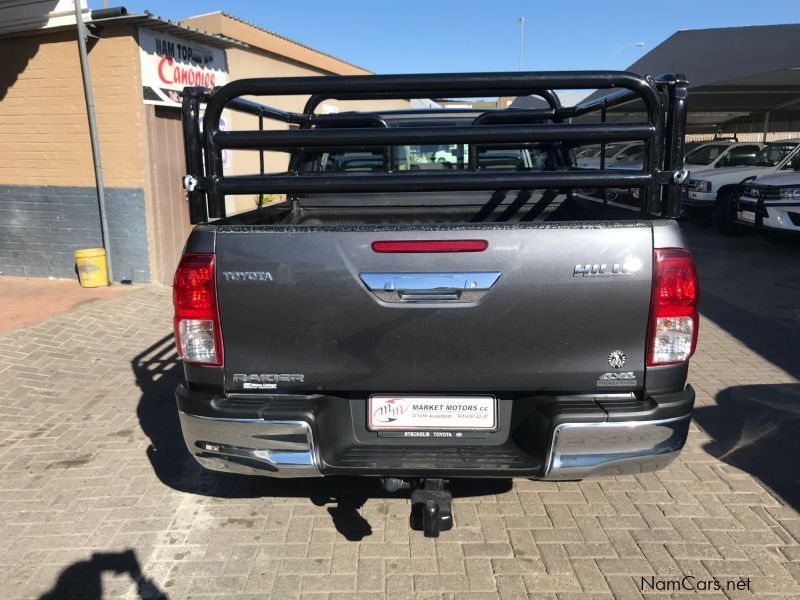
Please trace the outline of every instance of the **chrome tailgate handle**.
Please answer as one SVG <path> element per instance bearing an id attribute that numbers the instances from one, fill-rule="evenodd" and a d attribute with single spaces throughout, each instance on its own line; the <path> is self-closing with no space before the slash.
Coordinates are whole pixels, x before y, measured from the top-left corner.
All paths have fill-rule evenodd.
<path id="1" fill-rule="evenodd" d="M 459 272 L 457 273 L 360 273 L 361 280 L 380 300 L 390 303 L 407 303 L 411 302 L 424 303 L 465 303 L 476 302 L 489 290 L 500 277 L 501 272 Z"/>

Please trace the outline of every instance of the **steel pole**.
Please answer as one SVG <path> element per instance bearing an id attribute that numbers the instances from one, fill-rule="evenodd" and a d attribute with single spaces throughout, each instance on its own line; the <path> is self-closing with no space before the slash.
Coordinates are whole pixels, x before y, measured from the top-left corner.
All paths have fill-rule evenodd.
<path id="1" fill-rule="evenodd" d="M 523 63 L 524 34 L 524 27 L 525 17 L 519 17 L 520 29 L 519 59 L 518 71 L 522 71 Z"/>
<path id="2" fill-rule="evenodd" d="M 104 190 L 104 185 L 96 123 L 95 111 L 86 46 L 87 30 L 82 18 L 81 4 L 83 0 L 75 0 L 75 13 L 80 60 L 89 128 L 100 219 L 101 238 L 106 257 L 107 273 L 109 285 L 113 282 L 113 274 L 110 243 L 108 237 L 108 228 Z"/>

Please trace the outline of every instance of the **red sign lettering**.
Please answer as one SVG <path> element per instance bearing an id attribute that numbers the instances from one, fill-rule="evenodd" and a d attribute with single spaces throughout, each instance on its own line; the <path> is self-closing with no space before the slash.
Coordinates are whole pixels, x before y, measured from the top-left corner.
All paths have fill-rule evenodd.
<path id="1" fill-rule="evenodd" d="M 158 67 L 158 75 L 161 81 L 168 85 L 202 86 L 211 88 L 215 87 L 215 74 L 206 70 L 189 67 L 184 67 L 180 65 L 175 65 L 174 60 L 168 56 L 163 56 L 159 62 Z"/>

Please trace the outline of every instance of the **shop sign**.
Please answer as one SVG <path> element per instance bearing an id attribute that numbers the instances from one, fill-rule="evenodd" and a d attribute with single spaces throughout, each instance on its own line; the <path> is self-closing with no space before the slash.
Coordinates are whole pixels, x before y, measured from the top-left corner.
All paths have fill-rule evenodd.
<path id="1" fill-rule="evenodd" d="M 215 48 L 149 29 L 140 27 L 138 32 L 139 36 L 141 74 L 144 103 L 179 107 L 181 102 L 180 92 L 187 86 L 217 87 L 227 83 L 228 77 L 226 58 L 224 50 Z"/>

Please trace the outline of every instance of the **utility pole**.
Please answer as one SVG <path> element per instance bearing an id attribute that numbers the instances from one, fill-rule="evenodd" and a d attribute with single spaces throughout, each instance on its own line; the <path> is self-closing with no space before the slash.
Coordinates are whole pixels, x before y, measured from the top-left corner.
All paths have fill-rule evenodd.
<path id="1" fill-rule="evenodd" d="M 82 0 L 75 0 L 75 13 L 79 52 L 91 144 L 98 201 L 102 242 L 106 257 L 107 272 L 109 285 L 113 282 L 113 275 L 110 244 L 108 237 L 108 228 L 103 177 L 96 124 L 95 109 L 91 84 L 86 45 L 87 31 L 82 14 Z"/>
<path id="2" fill-rule="evenodd" d="M 520 25 L 520 30 L 519 53 L 519 61 L 518 70 L 522 72 L 523 62 L 524 36 L 524 29 L 525 17 L 519 17 L 518 21 Z"/>

